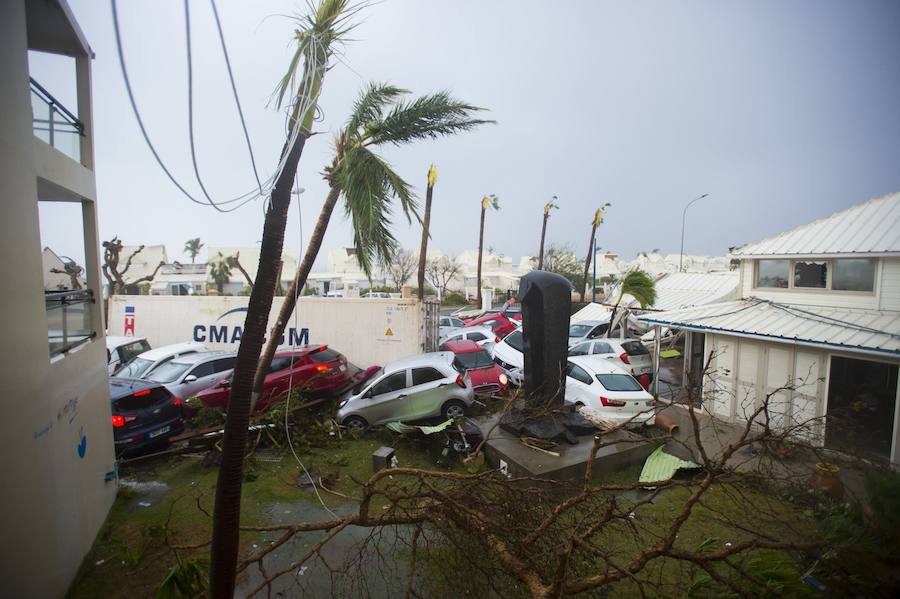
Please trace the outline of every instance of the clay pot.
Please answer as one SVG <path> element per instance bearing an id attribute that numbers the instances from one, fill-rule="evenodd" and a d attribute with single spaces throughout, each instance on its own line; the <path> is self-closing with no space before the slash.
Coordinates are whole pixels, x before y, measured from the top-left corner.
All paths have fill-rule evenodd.
<path id="1" fill-rule="evenodd" d="M 825 494 L 839 501 L 843 496 L 844 491 L 842 482 L 839 475 L 840 469 L 837 465 L 826 462 L 816 463 L 814 474 L 809 483 L 812 488 Z"/>
<path id="2" fill-rule="evenodd" d="M 655 417 L 655 426 L 665 432 L 669 434 L 673 435 L 677 432 L 679 427 L 672 417 L 666 414 L 659 413 Z"/>

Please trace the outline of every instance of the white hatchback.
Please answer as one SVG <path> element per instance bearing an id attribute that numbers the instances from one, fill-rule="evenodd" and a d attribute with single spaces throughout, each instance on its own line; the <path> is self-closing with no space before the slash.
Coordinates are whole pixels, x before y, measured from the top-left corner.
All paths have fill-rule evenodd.
<path id="1" fill-rule="evenodd" d="M 522 385 L 524 381 L 523 371 L 524 363 L 524 341 L 522 329 L 521 327 L 510 333 L 494 345 L 491 353 L 494 363 L 498 365 L 509 377 L 511 383 L 518 386 Z"/>
<path id="2" fill-rule="evenodd" d="M 649 352 L 641 341 L 632 339 L 599 338 L 601 339 L 589 340 L 573 345 L 568 352 L 569 357 L 582 356 L 594 356 L 606 359 L 618 365 L 636 377 L 646 374 L 653 376 L 653 363 Z"/>
<path id="3" fill-rule="evenodd" d="M 138 379 L 144 378 L 157 367 L 181 356 L 206 351 L 206 347 L 202 343 L 186 342 L 161 347 L 147 351 L 135 357 L 115 373 L 114 377 Z"/>
<path id="4" fill-rule="evenodd" d="M 568 358 L 565 401 L 578 407 L 583 406 L 597 412 L 605 419 L 616 423 L 636 426 L 645 425 L 649 426 L 655 424 L 654 399 L 633 376 L 615 364 L 599 356 L 577 356 Z"/>

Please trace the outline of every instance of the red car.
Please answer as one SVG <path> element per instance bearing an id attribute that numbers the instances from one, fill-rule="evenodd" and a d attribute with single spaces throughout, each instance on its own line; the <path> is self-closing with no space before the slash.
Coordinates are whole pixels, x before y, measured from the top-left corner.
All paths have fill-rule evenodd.
<path id="1" fill-rule="evenodd" d="M 447 341 L 439 347 L 440 351 L 451 351 L 455 354 L 454 365 L 458 370 L 467 372 L 472 384 L 476 395 L 493 396 L 505 393 L 508 388 L 509 381 L 508 377 L 501 368 L 494 363 L 489 353 L 481 346 L 470 340 Z"/>
<path id="2" fill-rule="evenodd" d="M 284 400 L 289 389 L 300 389 L 311 394 L 324 396 L 335 395 L 351 384 L 353 380 L 346 358 L 340 353 L 325 346 L 307 346 L 295 351 L 279 352 L 275 354 L 264 382 L 262 394 L 256 405 L 256 410 L 262 410 L 279 401 Z M 227 408 L 230 392 L 231 378 L 220 381 L 214 386 L 199 392 L 196 396 L 204 406 L 210 407 Z"/>
<path id="3" fill-rule="evenodd" d="M 517 323 L 503 314 L 498 312 L 489 312 L 479 317 L 465 321 L 466 327 L 475 326 L 486 326 L 492 329 L 497 337 L 501 339 L 517 328 Z"/>

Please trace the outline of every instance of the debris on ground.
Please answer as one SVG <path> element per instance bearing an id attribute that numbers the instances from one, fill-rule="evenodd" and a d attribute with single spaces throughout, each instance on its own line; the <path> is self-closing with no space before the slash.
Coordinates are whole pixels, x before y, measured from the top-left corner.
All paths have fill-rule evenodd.
<path id="1" fill-rule="evenodd" d="M 657 449 L 652 452 L 645 462 L 639 478 L 639 482 L 644 484 L 657 483 L 667 481 L 671 479 L 679 469 L 692 469 L 699 468 L 699 465 L 691 461 L 682 459 L 664 452 L 664 445 L 660 445 Z"/>

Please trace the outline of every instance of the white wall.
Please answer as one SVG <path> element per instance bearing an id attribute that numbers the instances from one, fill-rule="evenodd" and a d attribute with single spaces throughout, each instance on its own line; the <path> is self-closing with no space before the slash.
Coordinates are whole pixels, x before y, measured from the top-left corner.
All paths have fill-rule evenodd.
<path id="1" fill-rule="evenodd" d="M 373 364 L 382 364 L 423 351 L 425 334 L 422 306 L 416 299 L 379 299 L 302 297 L 298 299 L 297 326 L 292 316 L 283 347 L 291 343 L 290 330 L 295 329 L 295 343 L 326 344 L 346 355 L 351 362 L 363 368 Z M 249 297 L 209 296 L 113 296 L 110 301 L 109 335 L 123 335 L 125 306 L 133 306 L 135 310 L 135 336 L 146 336 L 153 347 L 193 340 L 205 343 L 210 349 L 237 350 L 246 314 Z M 269 322 L 274 322 L 283 301 L 282 297 L 275 297 Z"/>
<path id="2" fill-rule="evenodd" d="M 0 135 L 0 182 L 3 204 L 0 226 L 0 252 L 11 259 L 0 262 L 4 301 L 0 321 L 4 333 L 0 374 L 4 387 L 0 416 L 5 428 L 0 438 L 0 472 L 4 486 L 0 499 L 0 529 L 5 549 L 0 560 L 0 597 L 62 597 L 93 541 L 115 497 L 116 482 L 103 330 L 97 326 L 98 337 L 69 355 L 50 361 L 48 349 L 38 208 L 38 176 L 74 193 L 81 202 L 83 219 L 72 226 L 84 226 L 86 278 L 96 296 L 100 298 L 94 174 L 33 136 L 26 49 L 25 1 L 10 0 L 0 3 L 0 76 L 0 114 L 4 115 Z M 89 120 L 84 112 L 91 110 L 82 87 L 79 92 L 79 111 L 87 126 L 87 139 L 82 139 L 82 162 L 91 165 Z M 89 81 L 88 59 L 78 56 L 79 82 Z M 90 308 L 95 323 L 101 323 L 99 302 Z M 83 453 L 78 449 L 84 438 Z"/>
<path id="3" fill-rule="evenodd" d="M 881 277 L 879 292 L 880 310 L 900 311 L 900 258 L 882 258 Z"/>

